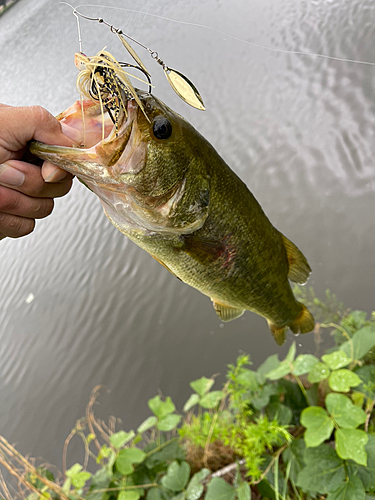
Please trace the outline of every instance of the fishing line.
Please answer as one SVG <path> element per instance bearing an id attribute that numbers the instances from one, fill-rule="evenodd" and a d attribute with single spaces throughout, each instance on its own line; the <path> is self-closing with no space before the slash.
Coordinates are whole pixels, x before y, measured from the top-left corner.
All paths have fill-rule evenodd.
<path id="1" fill-rule="evenodd" d="M 70 6 L 75 11 L 82 7 L 94 7 L 118 10 L 128 12 L 139 14 L 160 19 L 171 22 L 189 26 L 201 28 L 213 31 L 242 43 L 259 48 L 275 52 L 289 54 L 322 58 L 342 62 L 352 63 L 375 66 L 375 62 L 365 61 L 338 57 L 317 53 L 312 53 L 301 51 L 294 51 L 285 49 L 281 49 L 249 41 L 236 36 L 214 27 L 198 23 L 178 20 L 155 14 L 138 10 L 121 7 L 106 6 L 99 4 L 81 4 L 75 7 Z M 60 2 L 68 5 L 67 2 Z"/>
<path id="2" fill-rule="evenodd" d="M 81 37 L 79 17 L 91 21 L 95 21 L 108 27 L 112 33 L 116 34 L 119 39 L 129 54 L 136 61 L 137 66 L 131 65 L 127 63 L 118 63 L 116 60 L 116 64 L 120 66 L 134 67 L 142 72 L 147 77 L 149 84 L 149 93 L 151 93 L 151 76 L 141 59 L 133 48 L 126 39 L 126 37 L 149 52 L 151 57 L 161 66 L 168 81 L 172 88 L 177 94 L 183 100 L 188 104 L 200 110 L 205 110 L 204 102 L 199 92 L 193 83 L 182 73 L 166 65 L 159 56 L 158 52 L 151 49 L 127 34 L 120 29 L 109 23 L 100 17 L 93 17 L 84 15 L 67 2 L 59 2 L 67 5 L 72 8 L 73 13 L 77 20 L 78 32 L 79 40 Z M 89 58 L 82 53 L 82 45 L 80 42 L 80 53 L 76 55 L 79 69 L 82 69 L 86 79 L 88 71 L 80 66 L 92 66 Z M 131 96 L 135 99 L 148 120 L 148 118 L 143 109 L 141 102 L 130 81 L 124 73 L 125 80 L 123 82 L 130 92 Z M 94 77 L 97 69 L 91 69 Z M 95 79 L 95 85 L 99 84 Z M 131 74 L 129 75 L 133 77 L 138 78 Z M 106 55 L 114 58 L 110 54 Z"/>

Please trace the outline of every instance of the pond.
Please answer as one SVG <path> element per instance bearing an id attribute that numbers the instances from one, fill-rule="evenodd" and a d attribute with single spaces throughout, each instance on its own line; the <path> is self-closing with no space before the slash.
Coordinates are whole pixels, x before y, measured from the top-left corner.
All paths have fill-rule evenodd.
<path id="1" fill-rule="evenodd" d="M 274 225 L 304 252 L 313 270 L 309 282 L 320 297 L 328 287 L 349 307 L 370 312 L 374 309 L 375 187 L 375 144 L 374 65 L 356 63 L 352 60 L 374 62 L 375 8 L 371 0 L 352 0 L 301 2 L 297 0 L 218 1 L 146 0 L 135 3 L 108 1 L 105 7 L 81 7 L 84 14 L 102 18 L 158 52 L 167 64 L 188 76 L 199 89 L 207 109 L 204 113 L 189 107 L 172 92 L 160 68 L 145 53 L 139 52 L 153 78 L 154 94 L 193 124 L 204 135 L 251 190 Z M 294 337 L 290 332 L 282 349 L 275 344 L 264 319 L 247 311 L 243 317 L 225 325 L 217 317 L 208 298 L 178 280 L 109 224 L 96 197 L 76 180 L 70 194 L 57 202 L 52 216 L 37 223 L 34 233 L 18 240 L 1 240 L 0 389 L 2 433 L 10 442 L 16 442 L 19 450 L 60 465 L 64 439 L 83 413 L 92 389 L 98 384 L 105 385 L 97 412 L 104 417 L 112 414 L 122 418 L 125 430 L 135 428 L 149 413 L 146 401 L 158 392 L 172 397 L 180 411 L 190 392 L 189 382 L 204 375 L 222 374 L 241 352 L 249 353 L 256 367 L 273 352 L 284 356 Z M 42 105 L 56 115 L 77 99 L 74 53 L 79 50 L 76 21 L 69 6 L 45 0 L 22 0 L 0 17 L 1 102 L 12 105 Z M 104 25 L 81 20 L 83 52 L 91 56 L 105 47 L 121 61 L 127 56 L 118 40 Z M 297 337 L 298 352 L 315 353 L 318 349 L 312 333 Z M 331 345 L 331 338 L 323 338 L 324 345 Z M 305 52 L 333 56 L 328 59 Z M 121 5 L 130 11 L 110 8 Z"/>

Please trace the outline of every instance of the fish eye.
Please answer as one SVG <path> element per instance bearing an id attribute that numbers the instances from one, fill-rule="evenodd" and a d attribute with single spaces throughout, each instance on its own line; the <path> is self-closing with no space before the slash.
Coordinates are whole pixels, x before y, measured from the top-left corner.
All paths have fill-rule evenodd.
<path id="1" fill-rule="evenodd" d="M 162 116 L 157 116 L 159 117 L 156 117 L 153 123 L 153 132 L 156 138 L 159 139 L 166 139 L 170 137 L 172 132 L 172 126 L 170 122 L 166 117 Z"/>

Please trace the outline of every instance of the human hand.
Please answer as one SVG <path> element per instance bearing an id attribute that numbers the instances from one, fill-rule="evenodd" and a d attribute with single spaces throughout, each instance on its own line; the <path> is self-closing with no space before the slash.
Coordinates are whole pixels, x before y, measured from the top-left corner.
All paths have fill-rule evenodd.
<path id="1" fill-rule="evenodd" d="M 60 169 L 49 162 L 44 162 L 41 167 L 29 162 L 38 160 L 26 151 L 28 141 L 33 139 L 50 144 L 65 146 L 71 146 L 81 142 L 80 133 L 70 127 L 63 125 L 46 110 L 40 106 L 16 107 L 0 104 L 0 239 L 7 237 L 17 238 L 31 233 L 35 226 L 35 219 L 40 219 L 46 217 L 52 212 L 54 204 L 54 198 L 63 196 L 69 192 L 72 184 L 72 175 Z"/>

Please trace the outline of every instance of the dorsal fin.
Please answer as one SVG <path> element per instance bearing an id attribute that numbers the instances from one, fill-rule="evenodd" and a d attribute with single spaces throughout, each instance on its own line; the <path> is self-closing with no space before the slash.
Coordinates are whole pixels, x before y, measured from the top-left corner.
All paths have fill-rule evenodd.
<path id="1" fill-rule="evenodd" d="M 217 315 L 218 315 L 221 320 L 227 322 L 235 319 L 239 317 L 244 313 L 244 309 L 227 306 L 219 303 L 213 300 L 213 306 Z"/>
<path id="2" fill-rule="evenodd" d="M 288 277 L 291 281 L 301 284 L 305 284 L 311 272 L 311 269 L 305 257 L 299 249 L 288 239 L 283 235 L 282 235 L 284 246 L 286 251 L 289 264 L 289 268 Z"/>

